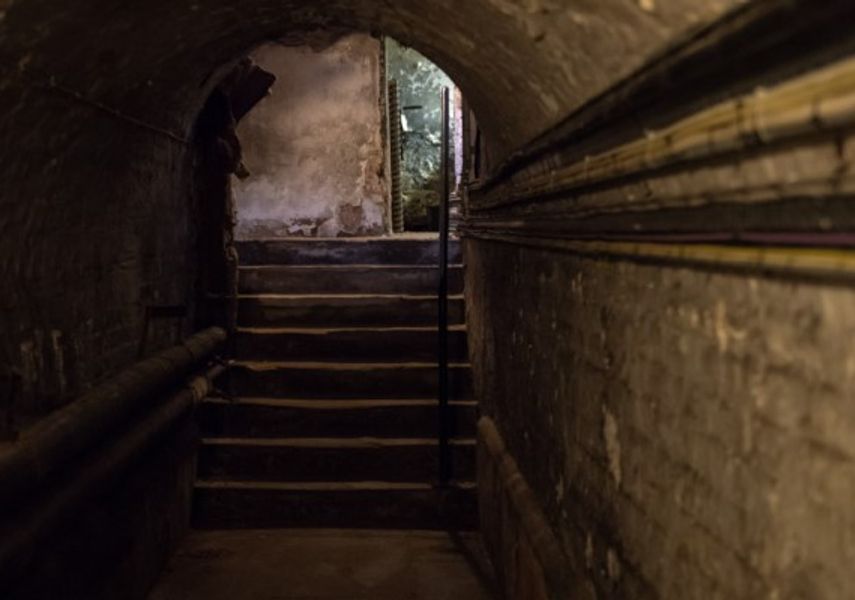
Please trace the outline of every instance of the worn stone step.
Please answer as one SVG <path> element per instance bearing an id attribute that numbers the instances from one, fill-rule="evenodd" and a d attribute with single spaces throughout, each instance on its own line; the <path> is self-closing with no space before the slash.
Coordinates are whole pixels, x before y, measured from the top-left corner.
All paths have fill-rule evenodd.
<path id="1" fill-rule="evenodd" d="M 438 289 L 438 271 L 435 267 L 421 266 L 387 266 L 383 265 L 287 266 L 244 266 L 239 269 L 239 290 L 241 294 L 297 293 L 308 294 L 436 294 Z M 463 269 L 459 265 L 449 269 L 449 294 L 460 294 L 463 290 Z"/>
<path id="2" fill-rule="evenodd" d="M 299 437 L 342 436 L 399 437 L 406 436 L 434 438 L 437 434 L 438 412 L 437 399 L 394 400 L 359 399 L 337 400 L 241 398 L 233 400 L 210 399 L 203 402 L 197 412 L 203 436 L 246 437 Z M 474 437 L 477 419 L 477 402 L 452 402 L 449 408 L 452 436 Z"/>
<path id="3" fill-rule="evenodd" d="M 438 478 L 438 442 L 434 439 L 412 438 L 205 438 L 201 446 L 198 461 L 198 476 L 206 480 L 250 481 L 302 481 L 307 482 L 350 481 L 428 482 Z M 475 439 L 454 439 L 450 443 L 454 476 L 458 479 L 475 480 Z"/>
<path id="4" fill-rule="evenodd" d="M 240 362 L 233 363 L 223 383 L 232 396 L 280 398 L 360 399 L 364 398 L 391 399 L 417 399 L 437 396 L 438 370 L 435 363 L 349 363 L 327 362 Z M 471 398 L 471 372 L 468 364 L 454 363 L 449 368 L 450 398 L 460 400 Z"/>
<path id="5" fill-rule="evenodd" d="M 336 327 L 361 326 L 427 326 L 437 324 L 438 299 L 435 294 L 418 296 L 394 295 L 246 295 L 239 297 L 238 324 L 247 327 L 311 327 L 315 326 Z M 449 298 L 449 321 L 451 325 L 459 325 L 465 322 L 464 298 L 460 295 Z"/>
<path id="6" fill-rule="evenodd" d="M 357 264 L 402 265 L 437 265 L 439 258 L 439 242 L 435 239 L 388 238 L 310 239 L 241 241 L 237 243 L 240 263 L 244 265 L 334 265 Z M 449 243 L 449 262 L 460 263 L 462 259 L 460 242 L 452 239 Z"/>
<path id="7" fill-rule="evenodd" d="M 272 528 L 362 528 L 411 529 L 472 531 L 478 527 L 477 492 L 474 484 L 457 484 L 447 489 L 438 489 L 429 484 L 382 482 L 243 482 L 202 480 L 195 485 L 193 525 L 199 529 Z"/>
<path id="8" fill-rule="evenodd" d="M 394 362 L 437 361 L 438 339 L 436 327 L 378 328 L 313 328 L 240 328 L 236 333 L 236 354 L 243 360 L 282 360 L 367 362 L 372 361 Z M 448 336 L 448 348 L 450 360 L 464 362 L 468 360 L 466 330 L 462 325 L 450 329 Z"/>

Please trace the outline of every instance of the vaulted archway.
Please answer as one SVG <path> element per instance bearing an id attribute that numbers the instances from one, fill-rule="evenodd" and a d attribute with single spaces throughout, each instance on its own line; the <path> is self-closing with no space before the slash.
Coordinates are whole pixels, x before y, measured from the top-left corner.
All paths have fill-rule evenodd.
<path id="1" fill-rule="evenodd" d="M 420 50 L 455 78 L 475 111 L 498 166 L 526 151 L 526 157 L 471 192 L 477 201 L 467 223 L 468 283 L 476 387 L 484 394 L 487 417 L 480 430 L 487 480 L 485 532 L 501 553 L 510 589 L 525 598 L 528 573 L 554 591 L 594 591 L 601 597 L 840 597 L 846 594 L 852 554 L 852 465 L 853 301 L 853 55 L 851 2 L 796 0 L 525 0 L 331 0 L 61 1 L 0 0 L 0 381 L 30 426 L 137 360 L 147 307 L 191 304 L 195 289 L 198 186 L 194 126 L 207 98 L 238 60 L 271 38 L 320 43 L 341 32 L 386 33 Z M 175 341 L 172 323 L 147 331 L 152 352 Z M 28 451 L 29 446 L 3 446 L 1 457 Z M 93 439 L 90 452 L 113 442 Z"/>

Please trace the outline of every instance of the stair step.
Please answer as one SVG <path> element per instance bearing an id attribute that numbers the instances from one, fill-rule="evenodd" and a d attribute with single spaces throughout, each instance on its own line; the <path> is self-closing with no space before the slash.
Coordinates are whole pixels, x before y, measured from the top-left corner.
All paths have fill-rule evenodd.
<path id="1" fill-rule="evenodd" d="M 242 326 L 255 327 L 322 326 L 327 327 L 370 326 L 428 326 L 437 324 L 437 298 L 435 294 L 422 296 L 390 295 L 261 295 L 240 297 L 238 321 Z M 462 296 L 449 297 L 449 322 L 453 325 L 463 324 L 465 319 L 464 300 Z"/>
<path id="2" fill-rule="evenodd" d="M 198 413 L 203 436 L 251 437 L 346 436 L 397 437 L 403 436 L 435 437 L 437 433 L 437 400 L 379 400 L 353 399 L 341 400 L 240 398 L 233 401 L 216 399 L 209 399 L 202 403 Z M 478 405 L 474 402 L 454 402 L 449 405 L 453 436 L 474 437 Z"/>
<path id="3" fill-rule="evenodd" d="M 194 507 L 194 527 L 204 529 L 255 528 L 342 528 L 425 529 L 440 530 L 450 528 L 463 531 L 475 530 L 478 524 L 476 487 L 471 483 L 456 484 L 448 489 L 437 489 L 428 484 L 381 482 L 302 482 L 298 483 L 266 482 L 198 481 L 195 488 Z"/>
<path id="4" fill-rule="evenodd" d="M 388 293 L 409 294 L 425 294 L 436 293 L 438 286 L 438 271 L 437 267 L 419 266 L 354 265 L 305 265 L 289 266 L 278 265 L 274 266 L 244 266 L 239 268 L 240 294 L 279 293 L 300 293 L 315 294 L 347 293 L 378 294 Z M 460 294 L 463 289 L 463 268 L 459 265 L 449 268 L 449 294 Z"/>
<path id="5" fill-rule="evenodd" d="M 432 363 L 359 363 L 315 362 L 240 362 L 233 363 L 226 376 L 228 380 L 225 384 L 232 395 L 245 397 L 345 399 L 377 398 L 406 399 L 417 399 L 436 396 L 438 385 L 437 365 Z M 450 398 L 455 399 L 466 399 L 471 397 L 471 372 L 468 364 L 454 363 L 449 368 Z"/>
<path id="6" fill-rule="evenodd" d="M 437 239 L 368 238 L 356 239 L 301 239 L 290 240 L 266 240 L 237 242 L 237 246 L 241 264 L 248 265 L 264 265 L 279 264 L 283 265 L 354 264 L 411 265 L 437 265 L 439 258 L 439 244 Z M 449 241 L 449 262 L 461 262 L 461 246 L 459 241 Z"/>
<path id="7" fill-rule="evenodd" d="M 194 524 L 203 528 L 382 528 L 474 530 L 478 525 L 476 484 L 463 482 L 441 490 L 429 484 L 437 475 L 437 303 L 439 243 L 436 239 L 375 238 L 371 239 L 268 240 L 240 242 L 238 324 L 234 347 L 238 357 L 218 384 L 237 400 L 205 399 L 198 413 L 203 434 L 194 499 Z M 478 404 L 464 400 L 471 397 L 471 370 L 468 366 L 461 243 L 450 243 L 449 301 L 452 444 L 456 478 L 474 481 L 477 460 L 474 438 Z"/>
<path id="8" fill-rule="evenodd" d="M 199 476 L 204 479 L 222 479 L 234 481 L 301 481 L 305 482 L 381 480 L 391 482 L 426 482 L 436 478 L 438 470 L 438 442 L 434 439 L 404 438 L 400 439 L 378 438 L 292 438 L 270 439 L 246 438 L 209 438 L 203 440 L 198 461 Z M 471 480 L 475 478 L 475 443 L 473 439 L 452 440 L 451 447 L 454 472 L 457 478 Z"/>
<path id="9" fill-rule="evenodd" d="M 236 354 L 244 360 L 304 360 L 321 361 L 330 360 L 359 362 L 374 361 L 405 362 L 437 360 L 438 336 L 436 327 L 408 328 L 353 328 L 341 329 L 316 327 L 312 328 L 240 328 L 236 335 Z M 450 359 L 456 361 L 468 360 L 466 330 L 460 325 L 449 330 L 448 345 Z"/>

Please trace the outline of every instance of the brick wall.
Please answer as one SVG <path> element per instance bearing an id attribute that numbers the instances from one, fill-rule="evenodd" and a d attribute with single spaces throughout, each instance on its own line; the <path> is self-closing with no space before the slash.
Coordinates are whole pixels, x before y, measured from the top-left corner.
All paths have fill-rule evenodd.
<path id="1" fill-rule="evenodd" d="M 855 297 L 855 177 L 852 129 L 855 119 L 851 36 L 839 24 L 852 5 L 791 4 L 747 19 L 722 22 L 570 118 L 553 139 L 486 184 L 470 190 L 466 245 L 468 312 L 477 393 L 517 471 L 514 487 L 527 489 L 562 549 L 563 562 L 583 597 L 661 599 L 848 598 L 855 529 L 851 500 L 855 489 L 855 411 L 849 398 L 855 370 L 853 301 Z M 510 492 L 499 484 L 498 492 L 482 493 L 486 532 L 520 531 L 491 542 L 494 557 L 510 582 L 523 566 L 532 531 L 505 505 Z M 560 584 L 549 584 L 550 598 L 578 597 Z M 781 22 L 791 28 L 785 42 L 779 36 Z M 508 598 L 526 598 L 511 585 Z M 773 4 L 754 4 L 761 13 Z"/>
<path id="2" fill-rule="evenodd" d="M 844 598 L 849 594 L 849 569 L 855 559 L 855 524 L 850 507 L 855 488 L 855 410 L 848 398 L 855 374 L 853 291 L 851 287 L 618 260 L 599 260 L 499 243 L 467 242 L 469 314 L 477 381 L 485 413 L 497 421 L 511 455 L 515 457 L 568 555 L 582 561 L 601 598 Z"/>
<path id="3" fill-rule="evenodd" d="M 4 282 L 0 302 L 0 363 L 15 368 L 22 379 L 17 411 L 30 418 L 57 407 L 101 379 L 137 360 L 146 305 L 183 304 L 192 301 L 194 232 L 188 146 L 57 94 L 15 88 L 6 91 L 17 96 L 8 118 L 0 120 L 0 161 L 3 165 L 0 231 L 0 281 Z M 153 350 L 175 343 L 175 321 L 152 324 L 147 348 Z"/>

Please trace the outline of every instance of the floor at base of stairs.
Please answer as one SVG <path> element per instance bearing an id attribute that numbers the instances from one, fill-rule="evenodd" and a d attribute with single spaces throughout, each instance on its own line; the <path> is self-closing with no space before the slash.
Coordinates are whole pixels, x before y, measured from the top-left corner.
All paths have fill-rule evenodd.
<path id="1" fill-rule="evenodd" d="M 493 600 L 484 555 L 477 535 L 414 531 L 397 532 L 358 530 L 237 530 L 192 532 L 176 555 L 149 600 L 459 600 Z"/>

